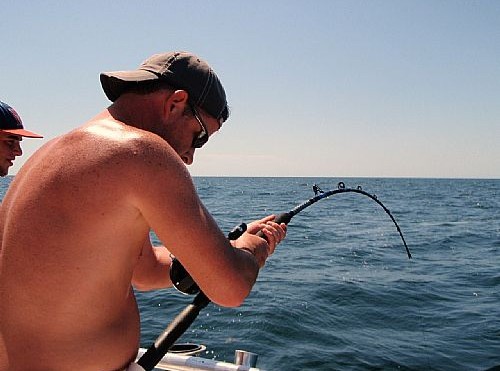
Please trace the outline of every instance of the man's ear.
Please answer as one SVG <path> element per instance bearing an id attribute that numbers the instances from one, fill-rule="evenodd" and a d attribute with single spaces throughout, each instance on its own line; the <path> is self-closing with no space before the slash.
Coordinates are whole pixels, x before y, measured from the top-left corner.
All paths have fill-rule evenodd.
<path id="1" fill-rule="evenodd" d="M 168 115 L 177 113 L 181 115 L 184 111 L 188 103 L 189 94 L 184 90 L 176 90 L 166 99 L 165 106 L 165 110 Z"/>

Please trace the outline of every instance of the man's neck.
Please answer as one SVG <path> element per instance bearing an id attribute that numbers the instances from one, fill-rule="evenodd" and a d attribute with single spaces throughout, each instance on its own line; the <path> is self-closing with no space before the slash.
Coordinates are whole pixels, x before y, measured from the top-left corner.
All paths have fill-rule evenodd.
<path id="1" fill-rule="evenodd" d="M 152 123 L 156 122 L 160 119 L 161 109 L 161 105 L 159 105 L 162 101 L 159 96 L 159 92 L 146 95 L 131 94 L 124 94 L 117 99 L 107 110 L 108 114 L 115 120 L 137 128 L 150 131 Z"/>

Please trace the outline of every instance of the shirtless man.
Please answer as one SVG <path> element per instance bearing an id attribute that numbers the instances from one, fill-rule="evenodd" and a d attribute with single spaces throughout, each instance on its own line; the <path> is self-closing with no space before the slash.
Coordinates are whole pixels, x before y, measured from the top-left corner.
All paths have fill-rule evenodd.
<path id="1" fill-rule="evenodd" d="M 272 216 L 254 222 L 243 236 L 230 244 L 200 200 L 185 165 L 191 164 L 195 153 L 222 124 L 229 115 L 224 90 L 217 76 L 205 62 L 192 54 L 175 52 L 156 55 L 145 61 L 138 70 L 103 73 L 100 78 L 104 91 L 113 104 L 81 127 L 52 140 L 38 150 L 21 169 L 10 186 L 0 213 L 1 248 L 0 253 L 0 370 L 102 371 L 124 369 L 136 356 L 140 335 L 139 313 L 132 288 L 147 290 L 172 286 L 168 272 L 171 262 L 170 254 L 176 256 L 210 300 L 219 305 L 231 307 L 240 305 L 251 290 L 260 268 L 286 234 L 286 225 L 274 223 Z M 151 228 L 166 247 L 152 247 L 148 236 Z M 258 230 L 264 231 L 265 239 L 255 235 Z"/>
<path id="2" fill-rule="evenodd" d="M 6 176 L 16 157 L 22 155 L 22 150 L 20 144 L 22 137 L 43 138 L 43 136 L 24 129 L 20 117 L 14 109 L 4 102 L 0 101 L 0 176 Z"/>

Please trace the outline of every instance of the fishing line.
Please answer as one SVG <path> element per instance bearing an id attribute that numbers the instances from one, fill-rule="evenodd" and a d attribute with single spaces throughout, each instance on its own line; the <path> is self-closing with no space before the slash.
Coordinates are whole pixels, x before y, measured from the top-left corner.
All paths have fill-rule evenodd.
<path id="1" fill-rule="evenodd" d="M 192 303 L 185 308 L 171 323 L 150 347 L 142 357 L 138 360 L 136 364 L 146 371 L 153 370 L 155 366 L 168 351 L 175 342 L 187 329 L 194 321 L 201 310 L 211 302 L 200 289 L 179 261 L 174 258 L 171 265 L 170 272 L 170 278 L 175 288 L 181 292 L 187 294 L 197 294 Z M 411 260 L 412 256 L 402 233 L 401 229 L 388 208 L 375 196 L 363 190 L 360 185 L 355 188 L 346 188 L 344 182 L 339 182 L 337 188 L 325 192 L 318 185 L 314 184 L 312 188 L 315 196 L 300 204 L 289 211 L 276 216 L 275 222 L 288 224 L 295 215 L 319 201 L 341 193 L 357 193 L 368 197 L 380 205 L 389 216 L 396 227 L 405 248 L 408 258 Z M 229 240 L 234 240 L 240 237 L 247 229 L 247 225 L 243 223 L 231 230 L 227 236 Z M 257 235 L 264 237 L 263 232 L 258 232 Z"/>

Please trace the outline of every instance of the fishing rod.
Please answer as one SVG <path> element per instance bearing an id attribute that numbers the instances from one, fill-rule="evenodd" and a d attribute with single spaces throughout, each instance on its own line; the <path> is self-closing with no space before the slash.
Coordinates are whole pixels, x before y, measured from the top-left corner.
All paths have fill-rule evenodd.
<path id="1" fill-rule="evenodd" d="M 287 212 L 279 214 L 275 217 L 275 222 L 279 224 L 282 223 L 288 224 L 295 215 L 319 201 L 340 193 L 357 193 L 368 197 L 381 206 L 385 212 L 389 215 L 399 234 L 409 259 L 413 258 L 401 230 L 398 224 L 388 208 L 375 196 L 365 191 L 359 185 L 355 188 L 346 188 L 344 182 L 339 182 L 337 188 L 324 192 L 316 183 L 312 186 L 315 196 L 300 204 Z M 184 294 L 195 294 L 199 292 L 199 288 L 192 278 L 176 258 L 174 259 L 170 271 L 170 276 L 175 287 Z M 228 235 L 228 240 L 234 240 L 238 238 L 245 232 L 247 227 L 244 222 L 231 231 Z M 265 237 L 261 231 L 256 234 L 261 237 Z"/>
<path id="2" fill-rule="evenodd" d="M 178 260 L 174 258 L 171 265 L 170 272 L 170 277 L 174 287 L 182 293 L 191 295 L 197 294 L 192 303 L 187 306 L 171 323 L 137 362 L 130 365 L 128 371 L 151 371 L 174 344 L 177 339 L 185 332 L 194 321 L 198 315 L 200 311 L 210 303 L 210 299 L 201 291 L 196 283 Z M 341 193 L 357 193 L 368 197 L 380 205 L 389 216 L 396 227 L 405 248 L 408 258 L 411 260 L 412 256 L 401 230 L 398 224 L 388 208 L 375 196 L 363 190 L 360 185 L 355 188 L 347 188 L 343 182 L 339 182 L 337 188 L 324 192 L 318 185 L 314 184 L 313 189 L 315 196 L 300 204 L 287 212 L 279 214 L 275 217 L 275 222 L 288 224 L 295 215 L 319 201 Z M 231 231 L 227 236 L 229 240 L 234 240 L 240 237 L 247 229 L 247 225 L 242 223 Z M 263 232 L 257 232 L 258 236 L 264 237 Z"/>
<path id="3" fill-rule="evenodd" d="M 362 190 L 362 187 L 358 185 L 357 188 L 346 188 L 344 182 L 339 182 L 336 189 L 327 191 L 325 192 L 318 187 L 315 183 L 313 186 L 313 190 L 316 196 L 308 200 L 297 206 L 288 212 L 278 215 L 276 219 L 277 223 L 282 223 L 288 224 L 293 217 L 306 208 L 321 200 L 339 193 L 347 193 L 351 192 L 361 194 L 368 197 L 380 205 L 389 216 L 396 227 L 404 245 L 408 258 L 411 259 L 412 257 L 411 253 L 408 247 L 401 230 L 398 224 L 388 208 L 374 195 Z"/>

